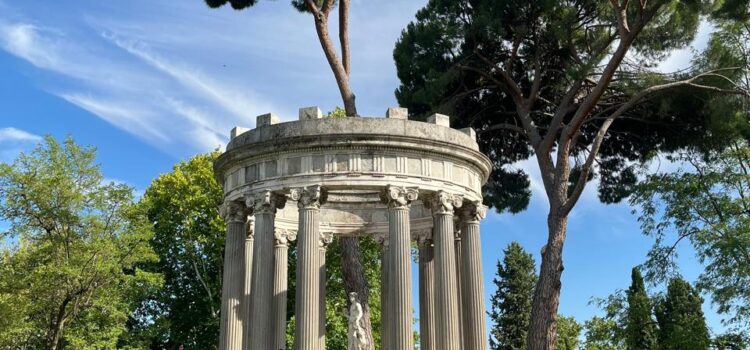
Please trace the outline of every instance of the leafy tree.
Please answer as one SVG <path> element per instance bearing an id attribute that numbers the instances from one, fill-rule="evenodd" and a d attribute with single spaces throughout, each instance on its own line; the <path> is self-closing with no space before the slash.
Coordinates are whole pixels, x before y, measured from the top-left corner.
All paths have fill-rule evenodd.
<path id="1" fill-rule="evenodd" d="M 654 320 L 652 318 L 652 306 L 648 295 L 645 289 L 644 281 L 638 268 L 634 267 L 631 274 L 631 285 L 626 293 L 628 306 L 627 312 L 626 335 L 627 345 L 629 349 L 657 349 L 656 339 L 657 331 Z"/>
<path id="2" fill-rule="evenodd" d="M 586 321 L 584 325 L 585 333 L 585 342 L 583 346 L 584 350 L 617 350 L 626 349 L 621 338 L 619 338 L 618 326 L 614 319 L 608 318 L 602 318 L 595 316 L 591 319 Z M 628 347 L 628 349 L 638 349 L 636 348 Z"/>
<path id="3" fill-rule="evenodd" d="M 585 0 L 559 1 L 477 0 L 467 1 L 431 0 L 407 27 L 395 47 L 394 54 L 401 85 L 395 93 L 400 103 L 409 108 L 414 118 L 423 118 L 432 111 L 454 115 L 454 125 L 475 127 L 481 147 L 493 162 L 493 172 L 484 192 L 485 201 L 499 210 L 521 211 L 529 202 L 528 178 L 523 171 L 510 168 L 510 164 L 535 156 L 549 204 L 548 233 L 532 308 L 529 349 L 548 349 L 555 345 L 554 333 L 563 267 L 562 252 L 566 236 L 568 215 L 577 203 L 588 181 L 598 175 L 600 198 L 605 202 L 616 202 L 628 196 L 637 180 L 632 162 L 647 160 L 659 151 L 670 151 L 692 144 L 705 144 L 717 134 L 707 131 L 713 115 L 706 107 L 718 94 L 744 93 L 738 85 L 740 68 L 721 63 L 720 67 L 697 65 L 695 70 L 666 73 L 656 71 L 656 64 L 674 50 L 685 47 L 693 40 L 702 16 L 708 14 L 733 19 L 747 9 L 732 2 L 661 0 L 657 1 Z"/>
<path id="4" fill-rule="evenodd" d="M 731 322 L 747 325 L 750 320 L 750 217 L 749 213 L 750 205 L 750 148 L 747 143 L 738 141 L 728 149 L 703 153 L 688 151 L 676 153 L 669 158 L 683 166 L 672 174 L 658 173 L 648 177 L 630 201 L 641 208 L 641 225 L 644 232 L 655 237 L 655 245 L 651 250 L 646 265 L 649 278 L 657 282 L 674 273 L 677 243 L 688 240 L 705 267 L 697 281 L 697 287 L 710 294 L 720 313 L 728 314 Z M 671 241 L 676 232 L 676 238 Z"/>
<path id="5" fill-rule="evenodd" d="M 533 295 L 533 289 L 537 278 L 535 268 L 535 262 L 532 256 L 523 249 L 520 244 L 514 241 L 509 244 L 504 251 L 503 262 L 498 261 L 496 277 L 493 281 L 497 288 L 496 292 L 491 296 L 491 309 L 489 313 L 490 319 L 494 324 L 491 329 L 489 343 L 492 350 L 510 349 L 524 349 L 526 345 L 529 318 L 531 310 L 531 302 Z"/>
<path id="6" fill-rule="evenodd" d="M 722 350 L 742 350 L 748 348 L 748 336 L 743 334 L 737 333 L 727 333 L 716 336 L 712 339 L 711 344 L 713 349 Z"/>
<path id="7" fill-rule="evenodd" d="M 82 349 L 115 348 L 118 338 L 125 330 L 126 321 L 140 299 L 160 284 L 162 276 L 137 268 L 140 264 L 156 260 L 156 256 L 148 244 L 152 233 L 143 211 L 133 201 L 133 189 L 125 185 L 104 181 L 99 165 L 95 164 L 95 150 L 77 145 L 70 137 L 61 144 L 48 135 L 41 144 L 29 154 L 22 153 L 12 164 L 0 164 L 0 218 L 10 223 L 9 233 L 4 235 L 0 260 L 0 335 L 0 347 L 10 349 L 42 348 L 52 350 L 61 348 Z"/>
<path id="8" fill-rule="evenodd" d="M 131 332 L 140 334 L 133 338 L 143 340 L 155 348 L 175 348 L 182 343 L 188 348 L 215 349 L 218 343 L 219 319 L 225 226 L 217 210 L 223 199 L 223 190 L 214 177 L 213 162 L 219 153 L 215 152 L 196 156 L 175 165 L 171 172 L 162 174 L 154 180 L 146 190 L 142 199 L 142 204 L 153 227 L 154 235 L 150 243 L 160 260 L 143 267 L 150 270 L 163 272 L 164 286 L 142 302 L 132 322 Z"/>
<path id="9" fill-rule="evenodd" d="M 698 292 L 687 282 L 678 277 L 670 280 L 665 298 L 656 308 L 656 318 L 659 326 L 658 343 L 661 350 L 709 349 L 709 335 L 704 316 L 701 308 L 703 301 Z"/>
<path id="10" fill-rule="evenodd" d="M 357 117 L 355 97 L 349 82 L 351 62 L 348 32 L 350 0 L 292 0 L 291 5 L 300 11 L 312 14 L 317 35 L 322 48 L 336 81 L 341 95 L 346 117 Z M 342 252 L 344 284 L 347 293 L 356 292 L 360 299 L 363 309 L 362 325 L 370 348 L 375 345 L 372 329 L 369 299 L 370 289 L 362 272 L 364 268 L 359 258 L 362 254 L 359 239 L 355 237 L 344 237 L 341 242 L 343 247 Z M 328 22 L 329 16 L 335 5 L 338 5 L 338 19 L 339 45 L 341 52 L 341 59 L 337 54 L 329 33 Z M 204 0 L 209 7 L 217 8 L 229 3 L 236 10 L 252 7 L 258 0 Z M 328 115 L 336 117 L 336 110 Z"/>
<path id="11" fill-rule="evenodd" d="M 568 317 L 560 315 L 557 316 L 557 332 L 556 345 L 555 349 L 564 350 L 578 350 L 579 336 L 582 330 L 582 326 L 572 317 Z"/>

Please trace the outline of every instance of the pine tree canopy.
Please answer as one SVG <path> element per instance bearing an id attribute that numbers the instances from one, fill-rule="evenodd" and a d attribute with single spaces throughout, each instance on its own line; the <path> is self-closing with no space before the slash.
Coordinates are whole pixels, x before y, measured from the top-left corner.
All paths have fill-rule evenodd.
<path id="1" fill-rule="evenodd" d="M 705 350 L 709 348 L 709 335 L 702 309 L 703 300 L 695 289 L 686 281 L 679 278 L 673 278 L 669 283 L 666 296 L 662 302 L 656 306 L 656 317 L 659 327 L 658 341 L 660 350 Z"/>
<path id="2" fill-rule="evenodd" d="M 632 97 L 654 85 L 677 81 L 696 74 L 694 69 L 665 74 L 655 67 L 674 50 L 686 47 L 694 40 L 701 18 L 737 18 L 748 11 L 736 1 L 653 1 L 637 11 L 625 1 L 623 14 L 617 12 L 610 1 L 588 0 L 556 1 L 482 0 L 431 0 L 404 30 L 393 52 L 401 85 L 395 92 L 399 103 L 410 110 L 411 117 L 421 119 L 434 112 L 451 115 L 455 127 L 475 127 L 482 150 L 493 161 L 493 171 L 484 193 L 485 201 L 501 211 L 519 212 L 528 205 L 530 193 L 527 173 L 510 165 L 532 156 L 539 145 L 536 134 L 547 144 L 547 131 L 556 134 L 573 118 L 607 69 L 604 65 L 616 47 L 624 42 L 626 29 L 619 27 L 617 18 L 626 17 L 626 23 L 639 30 L 628 53 L 615 69 L 613 76 L 571 147 L 571 157 L 585 159 L 592 142 L 605 119 Z M 692 145 L 702 145 L 717 134 L 712 128 L 730 123 L 711 112 L 711 102 L 718 94 L 692 85 L 653 94 L 634 105 L 613 123 L 599 151 L 598 167 L 583 180 L 599 177 L 599 196 L 604 203 L 617 202 L 628 196 L 637 180 L 632 163 L 649 159 L 660 151 L 667 152 Z M 723 64 L 715 78 L 706 77 L 701 83 L 729 89 L 734 87 L 718 76 L 736 77 L 739 71 Z M 573 175 L 580 174 L 582 162 L 577 161 L 571 166 Z M 579 181 L 575 175 L 570 177 L 571 184 Z"/>

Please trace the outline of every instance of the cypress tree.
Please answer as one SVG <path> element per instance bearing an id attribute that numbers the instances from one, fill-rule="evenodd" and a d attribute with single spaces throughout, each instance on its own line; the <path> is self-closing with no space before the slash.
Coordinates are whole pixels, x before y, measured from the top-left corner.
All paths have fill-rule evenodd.
<path id="1" fill-rule="evenodd" d="M 491 309 L 489 315 L 494 325 L 490 332 L 490 349 L 497 350 L 525 349 L 534 289 L 537 278 L 535 270 L 535 262 L 531 254 L 527 253 L 517 242 L 511 242 L 504 251 L 503 262 L 498 261 L 496 277 L 493 281 L 498 290 L 491 296 Z"/>
<path id="2" fill-rule="evenodd" d="M 704 350 L 709 348 L 709 335 L 704 316 L 701 308 L 703 300 L 697 291 L 687 282 L 679 278 L 673 278 L 669 283 L 666 297 L 656 309 L 656 316 L 659 326 L 658 340 L 660 349 L 665 350 Z"/>
<path id="3" fill-rule="evenodd" d="M 627 321 L 625 329 L 627 346 L 629 349 L 637 350 L 656 349 L 656 335 L 657 331 L 652 316 L 651 309 L 651 302 L 646 292 L 644 282 L 640 271 L 637 267 L 633 267 L 631 274 L 631 285 L 627 291 L 627 300 L 628 304 L 627 315 Z"/>

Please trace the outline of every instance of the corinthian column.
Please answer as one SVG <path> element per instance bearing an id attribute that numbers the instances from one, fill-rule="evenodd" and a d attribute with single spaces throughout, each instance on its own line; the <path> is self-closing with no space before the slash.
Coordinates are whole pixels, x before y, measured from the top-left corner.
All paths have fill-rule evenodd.
<path id="1" fill-rule="evenodd" d="M 460 207 L 462 202 L 460 197 L 443 191 L 439 191 L 429 196 L 431 197 L 426 202 L 432 210 L 434 221 L 433 227 L 435 259 L 436 289 L 437 330 L 436 329 L 437 349 L 444 350 L 459 350 L 461 346 L 460 341 L 459 326 L 458 299 L 456 275 L 455 244 L 453 213 L 454 207 Z"/>
<path id="2" fill-rule="evenodd" d="M 320 325 L 320 315 L 319 300 L 320 286 L 319 217 L 321 203 L 325 201 L 325 192 L 321 186 L 310 186 L 310 187 L 291 189 L 291 198 L 297 201 L 299 210 L 298 246 L 297 251 L 298 256 L 296 276 L 296 299 L 295 312 L 296 316 L 295 345 L 296 350 L 319 350 L 321 332 Z"/>
<path id="3" fill-rule="evenodd" d="M 287 286 L 288 268 L 288 243 L 296 238 L 296 232 L 282 229 L 275 229 L 275 235 L 274 258 L 275 264 L 274 273 L 273 296 L 274 311 L 273 313 L 275 322 L 274 333 L 274 350 L 282 349 L 286 349 L 286 332 L 287 296 L 288 290 Z"/>
<path id="4" fill-rule="evenodd" d="M 243 335 L 243 349 L 250 347 L 250 335 L 251 329 L 249 320 L 252 314 L 252 296 L 251 298 L 253 259 L 254 231 L 254 216 L 251 214 L 247 216 L 247 220 L 245 225 L 247 234 L 245 242 L 244 255 L 244 285 L 243 296 L 241 304 L 243 314 L 242 319 L 244 320 Z"/>
<path id="5" fill-rule="evenodd" d="M 220 214 L 227 224 L 227 229 L 224 260 L 222 296 L 220 327 L 220 350 L 241 350 L 243 345 L 243 319 L 241 309 L 244 285 L 244 249 L 246 236 L 245 223 L 247 216 L 247 209 L 243 203 L 232 201 L 225 201 L 220 209 Z"/>
<path id="6" fill-rule="evenodd" d="M 250 319 L 251 324 L 250 341 L 250 350 L 272 349 L 274 345 L 273 289 L 274 285 L 274 229 L 275 214 L 277 209 L 283 208 L 286 198 L 282 195 L 278 195 L 269 191 L 252 194 L 246 196 L 246 203 L 248 207 L 252 205 L 255 217 L 252 283 L 251 290 L 253 310 Z"/>
<path id="7" fill-rule="evenodd" d="M 435 321 L 435 295 L 434 286 L 435 282 L 434 259 L 434 251 L 431 231 L 427 231 L 418 237 L 419 259 L 419 274 L 420 338 L 420 350 L 437 350 L 436 346 Z"/>
<path id="8" fill-rule="evenodd" d="M 390 260 L 389 256 L 388 258 L 389 248 L 388 233 L 375 235 L 375 239 L 382 245 L 381 264 L 381 292 L 380 296 L 381 316 L 381 350 L 390 350 L 389 322 L 388 303 L 389 288 L 388 279 L 389 274 L 388 271 L 388 264 Z"/>
<path id="9" fill-rule="evenodd" d="M 413 350 L 414 346 L 412 318 L 411 260 L 410 255 L 411 244 L 409 209 L 410 203 L 418 197 L 416 189 L 392 186 L 388 185 L 385 190 L 382 197 L 384 201 L 388 206 L 389 230 L 389 255 L 390 259 L 389 266 L 389 313 L 390 320 L 385 320 L 393 325 L 390 331 L 390 350 Z"/>
<path id="10" fill-rule="evenodd" d="M 320 257 L 319 255 L 320 262 L 319 267 L 320 277 L 319 307 L 319 312 L 320 316 L 319 327 L 321 331 L 319 338 L 319 349 L 325 349 L 326 306 L 325 299 L 326 301 L 326 291 L 327 275 L 325 258 L 326 259 L 327 246 L 333 241 L 333 234 L 329 232 L 320 234 Z"/>
<path id="11" fill-rule="evenodd" d="M 482 280 L 482 271 L 481 246 L 479 234 L 479 224 L 486 212 L 486 207 L 479 202 L 473 202 L 464 206 L 460 212 L 462 223 L 462 285 L 464 338 L 463 349 L 469 349 L 486 350 L 486 334 L 484 296 Z"/>

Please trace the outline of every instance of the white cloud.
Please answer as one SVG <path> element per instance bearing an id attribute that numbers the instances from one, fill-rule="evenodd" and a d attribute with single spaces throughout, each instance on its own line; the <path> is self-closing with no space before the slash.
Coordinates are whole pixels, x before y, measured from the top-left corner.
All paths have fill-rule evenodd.
<path id="1" fill-rule="evenodd" d="M 11 127 L 6 127 L 4 128 L 0 128 L 0 142 L 37 142 L 42 140 L 41 136 L 30 133 L 29 132 Z"/>

